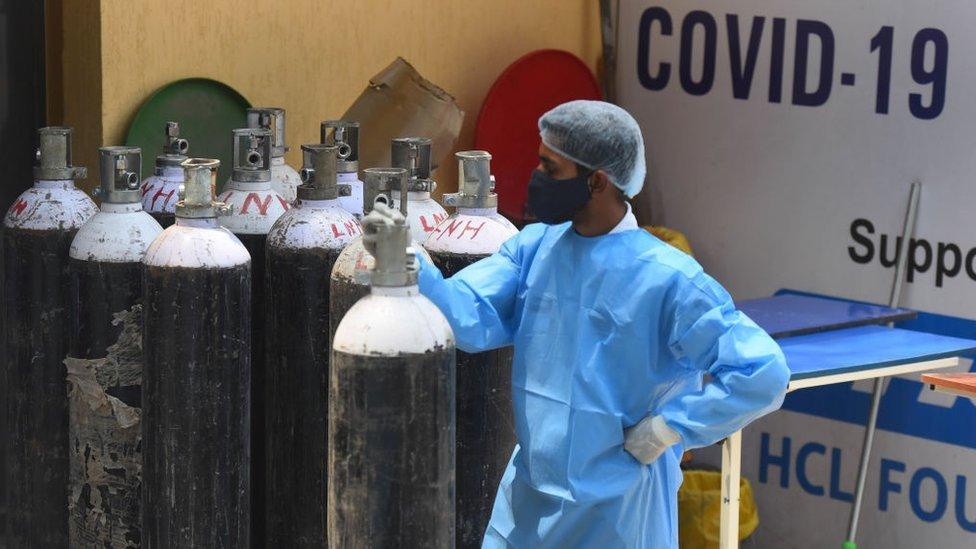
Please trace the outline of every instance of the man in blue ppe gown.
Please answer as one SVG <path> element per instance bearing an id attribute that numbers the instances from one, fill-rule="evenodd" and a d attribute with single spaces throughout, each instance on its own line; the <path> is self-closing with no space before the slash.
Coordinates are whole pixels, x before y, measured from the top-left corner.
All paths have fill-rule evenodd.
<path id="1" fill-rule="evenodd" d="M 734 306 L 729 294 L 690 257 L 640 230 L 626 200 L 640 191 L 645 175 L 643 138 L 635 120 L 620 108 L 600 101 L 574 101 L 553 109 L 540 119 L 540 162 L 529 185 L 529 207 L 543 223 L 529 225 L 497 253 L 446 279 L 426 261 L 421 267 L 420 290 L 443 310 L 453 328 L 459 349 L 472 353 L 514 344 L 512 387 L 517 444 L 498 490 L 484 547 L 655 548 L 677 547 L 677 492 L 682 478 L 679 463 L 683 450 L 715 443 L 781 404 L 789 377 L 784 358 L 775 342 Z"/>

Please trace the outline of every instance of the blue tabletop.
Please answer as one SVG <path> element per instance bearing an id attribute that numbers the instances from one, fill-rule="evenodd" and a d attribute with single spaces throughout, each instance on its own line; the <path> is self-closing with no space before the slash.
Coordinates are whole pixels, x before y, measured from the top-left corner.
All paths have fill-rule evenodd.
<path id="1" fill-rule="evenodd" d="M 883 324 L 912 319 L 918 314 L 908 309 L 897 309 L 836 299 L 829 299 L 809 296 L 785 294 L 762 298 L 737 302 L 736 307 L 754 321 L 775 339 L 872 324 Z"/>
<path id="2" fill-rule="evenodd" d="M 786 357 L 792 380 L 804 379 L 881 368 L 962 355 L 976 350 L 976 341 L 933 334 L 879 326 L 864 326 L 786 338 L 778 341 Z"/>

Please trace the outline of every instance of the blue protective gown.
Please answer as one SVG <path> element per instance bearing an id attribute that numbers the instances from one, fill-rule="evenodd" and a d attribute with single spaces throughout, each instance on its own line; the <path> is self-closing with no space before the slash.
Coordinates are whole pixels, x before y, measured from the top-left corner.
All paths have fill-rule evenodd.
<path id="1" fill-rule="evenodd" d="M 590 238 L 579 236 L 568 223 L 554 226 L 530 225 L 493 255 L 445 280 L 431 263 L 422 264 L 419 289 L 443 310 L 453 327 L 459 349 L 472 353 L 514 344 L 512 387 L 517 444 L 498 490 L 483 547 L 541 547 L 656 548 L 677 547 L 677 492 L 682 479 L 679 463 L 683 450 L 713 444 L 781 405 L 789 375 L 779 346 L 747 317 L 736 310 L 728 293 L 702 270 L 695 260 L 639 229 Z M 644 467 L 623 449 L 624 429 L 658 413 L 683 439 L 652 464 Z M 713 379 L 702 385 L 705 372 Z"/>

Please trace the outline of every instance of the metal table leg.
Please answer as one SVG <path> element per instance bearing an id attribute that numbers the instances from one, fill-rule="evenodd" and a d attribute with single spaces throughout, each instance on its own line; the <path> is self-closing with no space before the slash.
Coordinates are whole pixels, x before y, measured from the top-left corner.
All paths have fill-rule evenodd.
<path id="1" fill-rule="evenodd" d="M 722 501 L 720 519 L 720 532 L 719 549 L 734 549 L 738 547 L 741 464 L 741 431 L 737 431 L 722 442 L 722 472 L 721 495 Z"/>

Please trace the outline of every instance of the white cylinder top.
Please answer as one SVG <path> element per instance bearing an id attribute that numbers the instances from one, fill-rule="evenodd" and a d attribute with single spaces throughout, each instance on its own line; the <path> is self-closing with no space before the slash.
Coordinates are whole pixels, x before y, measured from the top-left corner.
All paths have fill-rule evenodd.
<path id="1" fill-rule="evenodd" d="M 32 230 L 73 230 L 81 227 L 98 211 L 97 207 L 87 194 L 75 187 L 73 180 L 37 180 L 32 187 L 23 192 L 8 209 L 3 220 L 3 227 Z"/>
<path id="2" fill-rule="evenodd" d="M 143 211 L 140 203 L 118 204 L 104 203 L 101 211 L 94 215 L 76 234 L 69 249 L 69 256 L 75 259 L 111 263 L 142 262 L 150 245 L 163 230 L 159 223 L 151 216 Z"/>
<path id="3" fill-rule="evenodd" d="M 343 318 L 338 327 L 333 342 L 333 347 L 336 351 L 354 355 L 390 357 L 406 354 L 422 354 L 435 350 L 452 350 L 455 344 L 453 333 L 445 317 L 430 300 L 419 294 L 416 286 L 402 288 L 374 289 L 372 293 L 356 303 Z"/>
<path id="4" fill-rule="evenodd" d="M 177 218 L 176 223 L 165 230 L 152 242 L 147 251 L 144 263 L 150 266 L 192 268 L 230 268 L 251 262 L 250 254 L 237 237 L 227 229 L 218 225 L 216 219 L 210 218 L 195 219 Z"/>

